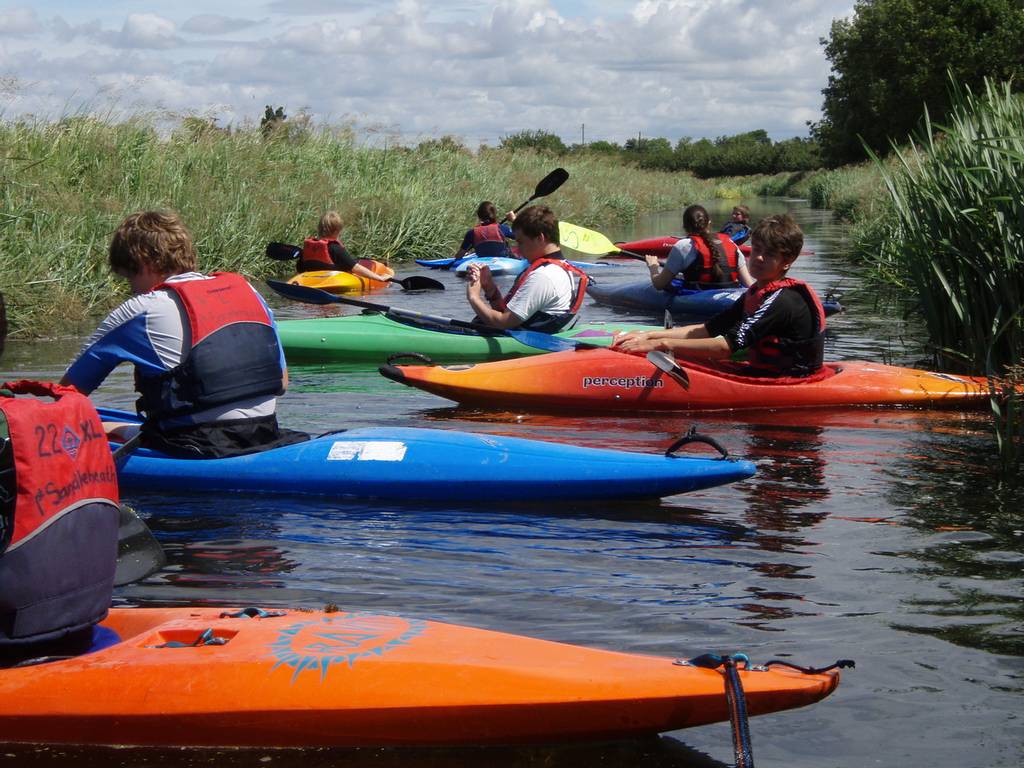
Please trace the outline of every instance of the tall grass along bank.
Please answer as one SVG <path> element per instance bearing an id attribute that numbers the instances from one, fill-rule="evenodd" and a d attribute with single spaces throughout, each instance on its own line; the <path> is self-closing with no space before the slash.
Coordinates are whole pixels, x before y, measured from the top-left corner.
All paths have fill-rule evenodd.
<path id="1" fill-rule="evenodd" d="M 1013 382 L 1020 382 L 1020 367 L 1024 350 L 1024 99 L 1012 93 L 1009 84 L 997 85 L 987 80 L 982 95 L 953 85 L 953 107 L 944 126 L 933 126 L 926 115 L 923 127 L 909 148 L 897 150 L 898 164 L 879 167 L 892 203 L 892 215 L 885 220 L 878 246 L 879 262 L 891 279 L 912 290 L 918 299 L 939 366 L 989 375 L 992 384 L 997 433 L 1005 463 L 1017 465 L 1024 426 Z"/>
<path id="2" fill-rule="evenodd" d="M 449 254 L 455 250 L 481 199 L 492 199 L 502 210 L 516 206 L 531 194 L 538 180 L 560 163 L 570 171 L 570 180 L 548 200 L 560 217 L 591 227 L 631 219 L 639 212 L 680 207 L 695 200 L 743 191 L 742 183 L 727 179 L 701 182 L 689 174 L 639 170 L 596 154 L 555 160 L 534 152 L 486 149 L 474 155 L 454 142 L 426 142 L 416 148 L 377 149 L 360 146 L 350 129 L 309 130 L 300 126 L 268 133 L 255 129 L 228 132 L 193 117 L 170 137 L 161 137 L 145 117 L 119 123 L 88 117 L 70 117 L 54 123 L 0 122 L 0 169 L 4 180 L 0 240 L 0 289 L 6 293 L 15 335 L 52 335 L 82 330 L 86 321 L 123 298 L 127 286 L 108 275 L 105 251 L 113 230 L 126 214 L 140 209 L 169 208 L 179 211 L 194 234 L 202 268 L 239 271 L 257 279 L 288 268 L 263 257 L 267 241 L 299 241 L 311 232 L 324 209 L 336 208 L 345 220 L 344 240 L 353 253 L 390 262 Z"/>

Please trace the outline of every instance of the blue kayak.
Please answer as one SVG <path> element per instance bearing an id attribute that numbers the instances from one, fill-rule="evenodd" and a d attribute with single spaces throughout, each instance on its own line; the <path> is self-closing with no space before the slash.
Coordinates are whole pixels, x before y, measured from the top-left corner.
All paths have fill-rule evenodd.
<path id="1" fill-rule="evenodd" d="M 526 269 L 528 262 L 524 259 L 496 257 L 489 258 L 476 258 L 464 261 L 453 268 L 452 271 L 461 276 L 465 275 L 470 263 L 475 263 L 488 266 L 493 275 L 517 275 Z M 622 265 L 609 262 L 589 262 L 569 260 L 568 263 L 586 272 L 603 271 L 622 267 Z"/>
<path id="2" fill-rule="evenodd" d="M 756 467 L 749 461 L 693 456 L 668 456 L 583 447 L 511 437 L 446 430 L 396 427 L 378 427 L 347 430 L 316 437 L 308 441 L 243 456 L 218 459 L 181 459 L 141 447 L 130 453 L 117 472 L 122 492 L 234 492 L 325 496 L 345 499 L 378 498 L 410 501 L 490 501 L 593 500 L 619 498 L 656 498 L 713 487 L 753 476 Z M 103 420 L 139 421 L 134 414 L 100 407 Z"/>
<path id="3" fill-rule="evenodd" d="M 659 315 L 667 309 L 673 316 L 690 317 L 711 317 L 725 309 L 743 295 L 745 288 L 694 290 L 684 290 L 682 294 L 675 294 L 655 288 L 648 279 L 627 282 L 599 282 L 592 279 L 586 290 L 597 303 L 619 308 L 636 310 Z M 836 301 L 826 297 L 822 302 L 827 316 L 842 311 L 842 306 Z"/>

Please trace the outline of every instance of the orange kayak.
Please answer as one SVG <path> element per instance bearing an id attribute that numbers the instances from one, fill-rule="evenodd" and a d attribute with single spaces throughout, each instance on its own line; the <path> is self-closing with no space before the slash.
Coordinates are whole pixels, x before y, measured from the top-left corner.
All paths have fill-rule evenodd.
<path id="1" fill-rule="evenodd" d="M 291 610 L 256 618 L 228 617 L 219 609 L 112 609 L 104 626 L 117 632 L 122 641 L 86 656 L 0 671 L 0 742 L 112 745 L 289 747 L 316 746 L 472 744 L 634 736 L 728 720 L 723 674 L 718 670 L 675 664 L 673 659 L 612 652 L 397 616 Z M 803 706 L 824 698 L 839 685 L 839 671 L 818 672 L 771 666 L 740 671 L 751 716 Z M 205 636 L 221 644 L 192 645 Z"/>
<path id="2" fill-rule="evenodd" d="M 460 403 L 506 408 L 636 411 L 690 410 L 694 411 L 852 406 L 914 406 L 970 408 L 987 406 L 989 392 L 986 378 L 959 376 L 867 362 L 850 361 L 826 364 L 820 372 L 805 379 L 742 376 L 743 365 L 725 364 L 717 366 L 677 361 L 688 377 L 687 387 L 643 357 L 604 349 L 586 349 L 471 365 L 437 366 L 386 366 L 380 369 L 384 376 Z"/>
<path id="3" fill-rule="evenodd" d="M 388 287 L 389 283 L 377 281 L 358 276 L 348 272 L 332 270 L 317 270 L 297 274 L 290 279 L 288 283 L 321 289 L 335 294 L 370 291 Z M 395 272 L 382 262 L 368 259 L 360 259 L 359 263 L 373 272 L 384 277 L 393 277 Z"/>

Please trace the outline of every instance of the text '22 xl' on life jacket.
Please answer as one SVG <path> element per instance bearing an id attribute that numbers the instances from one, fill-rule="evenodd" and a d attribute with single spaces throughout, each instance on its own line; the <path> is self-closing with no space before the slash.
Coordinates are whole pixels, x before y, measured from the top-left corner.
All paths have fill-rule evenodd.
<path id="1" fill-rule="evenodd" d="M 0 649 L 58 639 L 104 619 L 109 607 L 116 564 L 119 515 L 117 480 L 111 451 L 98 416 L 88 399 L 73 388 L 40 382 L 20 381 L 2 385 L 12 393 L 34 397 L 0 397 L 0 409 L 7 422 L 9 437 L 1 442 L 0 467 L 4 467 L 4 484 L 9 492 L 13 486 L 13 507 L 9 499 L 0 513 L 6 517 L 0 544 Z"/>

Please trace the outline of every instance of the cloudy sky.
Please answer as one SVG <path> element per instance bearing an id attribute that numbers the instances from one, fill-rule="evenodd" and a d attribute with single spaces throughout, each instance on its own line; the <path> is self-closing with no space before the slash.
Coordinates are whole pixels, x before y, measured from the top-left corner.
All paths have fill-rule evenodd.
<path id="1" fill-rule="evenodd" d="M 470 145 L 497 144 L 502 136 L 528 129 L 554 132 L 570 143 L 602 139 L 621 143 L 630 137 L 712 137 L 763 128 L 775 139 L 807 135 L 806 122 L 818 119 L 829 67 L 818 39 L 828 36 L 832 20 L 852 15 L 854 0 L 500 0 L 489 4 L 463 0 L 182 0 L 172 3 L 147 0 L 39 0 L 13 4 L 0 1 L 0 112 L 7 119 L 28 114 L 51 118 L 84 110 L 210 116 L 222 125 L 258 121 L 266 104 L 283 105 L 290 115 L 306 109 L 318 123 L 356 123 L 362 135 L 410 143 L 451 133 Z"/>

